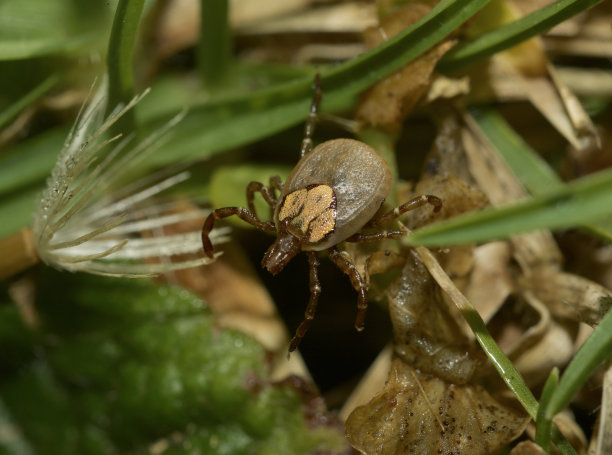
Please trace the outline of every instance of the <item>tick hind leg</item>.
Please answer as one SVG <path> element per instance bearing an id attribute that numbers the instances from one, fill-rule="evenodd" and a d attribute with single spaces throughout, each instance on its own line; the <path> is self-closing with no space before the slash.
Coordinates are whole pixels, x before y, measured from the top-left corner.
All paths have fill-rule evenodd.
<path id="1" fill-rule="evenodd" d="M 367 288 L 365 283 L 351 259 L 345 254 L 340 252 L 335 246 L 327 250 L 330 258 L 343 272 L 349 276 L 353 288 L 357 291 L 358 295 L 357 313 L 355 323 L 356 330 L 361 331 L 364 329 L 364 324 L 367 307 Z"/>
<path id="2" fill-rule="evenodd" d="M 204 251 L 209 258 L 213 258 L 213 247 L 209 237 L 209 234 L 213 227 L 215 220 L 228 217 L 234 215 L 254 226 L 262 230 L 275 232 L 276 230 L 274 223 L 261 221 L 257 216 L 246 209 L 241 207 L 226 207 L 222 208 L 216 209 L 209 214 L 203 225 L 201 234 Z"/>
<path id="3" fill-rule="evenodd" d="M 369 229 L 389 223 L 403 214 L 409 211 L 414 210 L 428 204 L 433 206 L 434 212 L 438 212 L 442 206 L 442 202 L 438 197 L 431 195 L 421 195 L 399 206 L 379 217 L 371 220 L 362 229 Z M 398 230 L 385 231 L 370 233 L 356 233 L 345 240 L 348 242 L 358 242 L 377 241 L 385 239 L 398 239 L 404 236 L 405 232 Z"/>
<path id="4" fill-rule="evenodd" d="M 291 353 L 296 349 L 307 331 L 315 315 L 316 310 L 321 289 L 318 273 L 319 260 L 318 259 L 317 252 L 308 251 L 310 270 L 310 295 L 309 302 L 304 314 L 304 319 L 298 327 L 290 343 L 288 352 Z"/>
<path id="5" fill-rule="evenodd" d="M 442 206 L 442 202 L 438 197 L 431 195 L 423 195 L 416 197 L 381 216 L 370 221 L 363 228 L 369 228 L 382 225 L 394 220 L 406 212 L 414 210 L 428 204 L 434 207 L 433 208 L 434 212 L 438 212 Z"/>
<path id="6" fill-rule="evenodd" d="M 318 109 L 322 96 L 322 92 L 320 84 L 320 75 L 317 73 L 314 80 L 314 92 L 312 100 L 310 112 L 304 127 L 304 134 L 301 147 L 300 156 L 301 158 L 312 150 L 312 136 L 314 132 L 315 126 L 318 120 Z"/>

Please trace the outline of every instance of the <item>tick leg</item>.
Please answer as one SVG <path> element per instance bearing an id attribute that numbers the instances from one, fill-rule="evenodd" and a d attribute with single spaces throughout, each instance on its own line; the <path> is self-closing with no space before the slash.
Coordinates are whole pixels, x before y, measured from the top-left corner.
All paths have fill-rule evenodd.
<path id="1" fill-rule="evenodd" d="M 310 112 L 304 128 L 304 136 L 302 142 L 300 156 L 301 157 L 310 152 L 312 148 L 312 137 L 318 117 L 318 109 L 322 96 L 322 92 L 320 84 L 320 75 L 317 73 L 314 80 L 314 92 L 312 100 Z"/>
<path id="2" fill-rule="evenodd" d="M 276 191 L 282 192 L 283 185 L 280 176 L 277 175 L 275 176 L 270 177 L 269 183 L 269 187 L 271 191 L 275 198 L 276 198 Z"/>
<path id="3" fill-rule="evenodd" d="M 254 203 L 254 195 L 256 192 L 260 192 L 268 205 L 272 208 L 275 207 L 277 202 L 273 190 L 258 182 L 253 181 L 248 184 L 246 191 L 247 204 L 250 211 L 256 218 L 257 215 Z"/>
<path id="4" fill-rule="evenodd" d="M 397 230 L 391 231 L 385 231 L 373 233 L 358 233 L 354 234 L 345 240 L 347 242 L 351 242 L 355 243 L 362 242 L 375 241 L 379 241 L 385 239 L 399 239 L 404 236 L 405 236 L 406 232 L 401 231 Z"/>
<path id="5" fill-rule="evenodd" d="M 268 231 L 277 231 L 273 222 L 264 222 L 258 219 L 257 216 L 246 209 L 241 207 L 227 207 L 217 209 L 210 213 L 203 224 L 202 231 L 202 240 L 204 251 L 208 257 L 213 258 L 213 248 L 209 236 L 209 234 L 213 227 L 215 220 L 235 215 L 252 225 L 260 229 Z"/>
<path id="6" fill-rule="evenodd" d="M 348 275 L 354 288 L 358 293 L 357 313 L 355 323 L 355 327 L 357 331 L 362 331 L 364 328 L 364 324 L 367 307 L 367 291 L 366 286 L 357 269 L 351 259 L 347 255 L 342 253 L 335 247 L 332 247 L 327 250 L 330 258 L 344 273 Z"/>
<path id="7" fill-rule="evenodd" d="M 319 260 L 316 251 L 308 251 L 310 270 L 310 295 L 309 302 L 304 314 L 304 319 L 298 327 L 290 343 L 288 352 L 291 353 L 296 349 L 309 328 L 311 322 L 314 318 L 321 289 L 318 273 Z"/>
<path id="8" fill-rule="evenodd" d="M 428 204 L 434 206 L 434 212 L 438 212 L 442 206 L 442 202 L 438 197 L 431 195 L 421 195 L 397 207 L 385 214 L 368 222 L 363 228 L 369 228 L 381 225 L 391 221 L 397 218 L 404 213 L 418 208 Z"/>

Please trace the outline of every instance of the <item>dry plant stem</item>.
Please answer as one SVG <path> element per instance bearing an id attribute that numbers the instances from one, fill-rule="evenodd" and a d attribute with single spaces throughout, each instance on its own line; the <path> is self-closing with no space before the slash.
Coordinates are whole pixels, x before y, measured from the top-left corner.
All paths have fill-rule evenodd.
<path id="1" fill-rule="evenodd" d="M 2 251 L 2 255 L 0 255 L 0 279 L 4 279 L 12 276 L 38 263 L 40 259 L 37 253 L 32 230 L 29 228 L 24 228 L 0 240 L 0 251 Z"/>

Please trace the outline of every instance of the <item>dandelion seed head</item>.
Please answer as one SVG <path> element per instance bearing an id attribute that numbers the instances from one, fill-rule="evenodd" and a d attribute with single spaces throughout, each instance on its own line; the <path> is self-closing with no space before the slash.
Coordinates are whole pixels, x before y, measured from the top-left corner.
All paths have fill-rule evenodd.
<path id="1" fill-rule="evenodd" d="M 63 269 L 105 275 L 134 277 L 147 276 L 208 263 L 209 259 L 202 254 L 199 230 L 185 233 L 168 232 L 168 227 L 184 221 L 204 218 L 209 212 L 195 207 L 185 212 L 172 213 L 166 204 L 157 199 L 160 193 L 187 179 L 190 174 L 185 171 L 172 174 L 164 170 L 125 185 L 126 176 L 134 171 L 138 164 L 167 140 L 171 129 L 181 119 L 182 113 L 144 139 L 136 142 L 133 135 L 108 137 L 108 132 L 121 116 L 134 107 L 147 92 L 137 96 L 124 106 L 117 106 L 109 116 L 105 118 L 107 85 L 104 80 L 99 88 L 81 108 L 77 120 L 67 137 L 34 216 L 33 230 L 39 256 L 47 264 Z M 227 240 L 227 229 L 218 229 L 213 232 L 213 241 L 220 242 Z M 195 257 L 172 262 L 177 255 L 191 255 Z M 148 232 L 147 238 L 142 238 L 141 232 Z"/>

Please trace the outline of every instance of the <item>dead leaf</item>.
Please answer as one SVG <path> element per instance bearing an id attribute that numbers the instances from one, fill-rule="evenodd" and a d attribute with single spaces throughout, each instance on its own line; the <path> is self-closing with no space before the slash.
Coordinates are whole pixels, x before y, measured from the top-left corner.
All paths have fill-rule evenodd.
<path id="1" fill-rule="evenodd" d="M 455 41 L 447 39 L 434 47 L 406 66 L 382 80 L 372 87 L 362 96 L 356 111 L 355 118 L 367 125 L 378 126 L 395 132 L 401 128 L 401 124 L 406 115 L 412 111 L 427 91 L 433 79 L 433 73 L 435 66 L 439 60 L 448 50 L 454 46 Z M 367 47 L 371 48 L 377 45 L 400 32 L 428 13 L 432 7 L 421 3 L 412 3 L 400 9 L 394 9 L 392 14 L 385 16 L 378 27 L 373 27 L 367 30 L 364 37 Z"/>
<path id="2" fill-rule="evenodd" d="M 527 422 L 523 414 L 500 404 L 482 387 L 469 384 L 452 384 L 433 375 L 421 372 L 397 358 L 392 363 L 390 375 L 384 390 L 373 398 L 367 405 L 357 408 L 350 416 L 346 424 L 346 432 L 349 442 L 362 453 L 370 455 L 379 454 L 405 454 L 462 453 L 474 455 L 495 453 L 522 433 Z"/>

